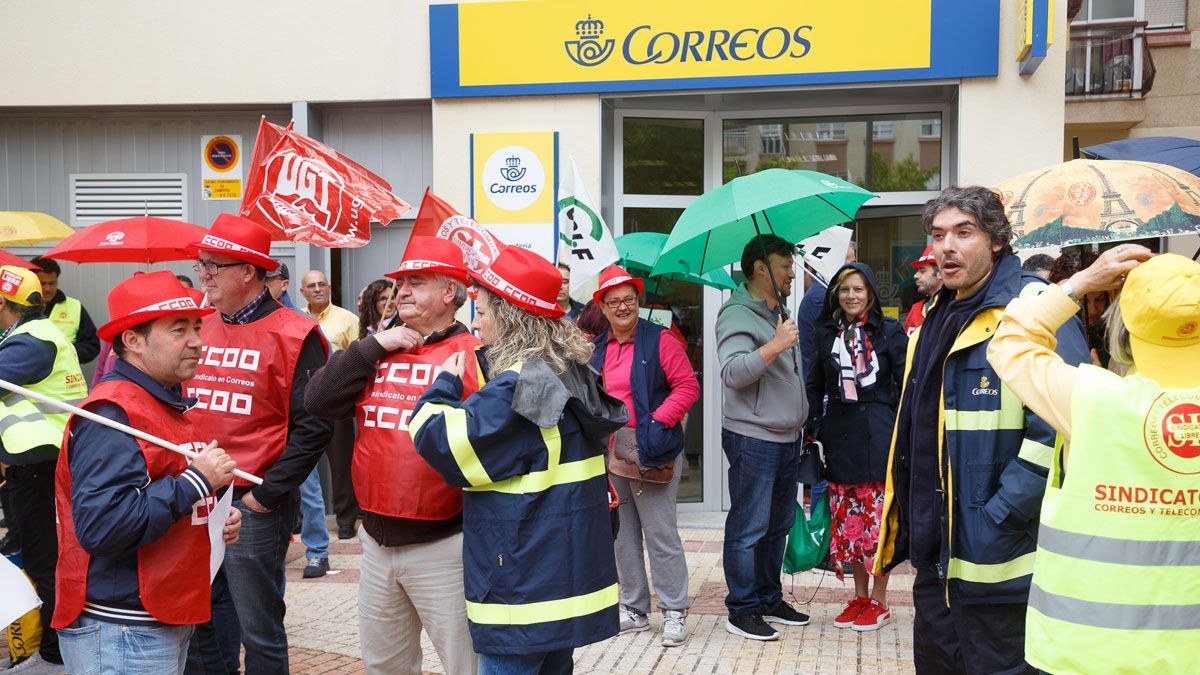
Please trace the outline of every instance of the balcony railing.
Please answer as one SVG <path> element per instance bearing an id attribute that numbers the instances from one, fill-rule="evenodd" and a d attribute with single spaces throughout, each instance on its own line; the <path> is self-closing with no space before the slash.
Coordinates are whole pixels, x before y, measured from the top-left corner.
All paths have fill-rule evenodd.
<path id="1" fill-rule="evenodd" d="M 1105 34 L 1071 33 L 1070 48 L 1067 55 L 1065 92 L 1068 97 L 1091 98 L 1140 98 L 1150 91 L 1155 76 L 1155 67 L 1142 30 L 1143 23 L 1132 27 L 1120 27 L 1117 32 L 1106 26 Z"/>

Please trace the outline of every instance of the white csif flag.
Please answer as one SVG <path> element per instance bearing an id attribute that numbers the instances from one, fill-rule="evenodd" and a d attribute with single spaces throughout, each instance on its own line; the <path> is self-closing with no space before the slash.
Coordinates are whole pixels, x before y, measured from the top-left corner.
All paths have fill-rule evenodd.
<path id="1" fill-rule="evenodd" d="M 850 228 L 835 226 L 826 229 L 801 241 L 797 247 L 798 253 L 813 271 L 820 282 L 827 286 L 831 277 L 845 264 L 845 258 L 849 247 L 853 232 Z"/>
<path id="2" fill-rule="evenodd" d="M 559 190 L 557 203 L 560 244 L 559 261 L 566 262 L 571 270 L 570 296 L 576 301 L 585 302 L 591 299 L 590 288 L 594 288 L 593 280 L 620 257 L 613 237 L 585 186 L 572 155 L 568 169 L 564 174 Z"/>
<path id="3" fill-rule="evenodd" d="M 22 570 L 18 568 L 4 556 L 0 556 L 0 598 L 4 598 L 0 603 L 0 626 L 6 626 L 12 623 L 29 611 L 40 606 L 41 602 L 33 586 Z"/>

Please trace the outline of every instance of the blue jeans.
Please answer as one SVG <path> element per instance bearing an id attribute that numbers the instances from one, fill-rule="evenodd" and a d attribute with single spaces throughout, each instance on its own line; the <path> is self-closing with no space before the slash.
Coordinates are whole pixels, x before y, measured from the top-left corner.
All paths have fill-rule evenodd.
<path id="1" fill-rule="evenodd" d="M 325 507 L 321 483 L 318 471 L 315 467 L 308 477 L 300 486 L 300 507 L 302 520 L 301 539 L 306 548 L 306 558 L 328 558 L 329 533 L 326 523 Z"/>
<path id="2" fill-rule="evenodd" d="M 223 567 L 241 628 L 241 639 L 245 649 L 245 669 L 246 673 L 286 675 L 289 671 L 287 636 L 284 627 L 285 606 L 282 589 L 286 554 L 298 504 L 298 495 L 291 492 L 274 511 L 265 514 L 252 511 L 239 499 L 233 503 L 244 514 L 238 542 L 227 547 Z"/>
<path id="3" fill-rule="evenodd" d="M 183 672 L 189 643 L 195 625 L 167 626 L 139 626 L 116 624 L 98 620 L 85 615 L 79 617 L 70 627 L 58 630 L 59 646 L 69 673 L 85 673 L 97 675 L 175 675 Z"/>
<path id="4" fill-rule="evenodd" d="M 233 603 L 225 576 L 224 565 L 214 577 L 211 594 L 211 620 L 198 625 L 189 645 L 187 666 L 184 672 L 188 675 L 226 675 L 240 672 L 240 627 L 236 610 Z"/>
<path id="5" fill-rule="evenodd" d="M 569 648 L 554 651 L 534 654 L 516 655 L 478 654 L 478 675 L 548 675 L 569 674 L 573 672 L 573 649 Z"/>
<path id="6" fill-rule="evenodd" d="M 758 440 L 722 429 L 722 447 L 729 462 L 728 479 L 731 507 L 727 515 L 723 551 L 723 566 L 729 592 L 725 599 L 730 616 L 764 613 L 782 601 L 781 571 L 787 535 L 794 522 L 801 441 L 781 443 Z"/>

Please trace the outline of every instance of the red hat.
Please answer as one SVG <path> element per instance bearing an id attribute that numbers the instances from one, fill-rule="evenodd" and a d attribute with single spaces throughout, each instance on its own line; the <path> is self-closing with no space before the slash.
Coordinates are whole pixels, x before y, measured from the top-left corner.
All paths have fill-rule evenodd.
<path id="1" fill-rule="evenodd" d="M 556 319 L 565 316 L 565 311 L 557 303 L 557 296 L 562 284 L 562 275 L 555 265 L 533 252 L 516 246 L 511 245 L 502 249 L 493 262 L 481 272 L 469 271 L 470 275 L 476 282 L 518 307 L 531 313 Z"/>
<path id="2" fill-rule="evenodd" d="M 217 217 L 209 231 L 201 241 L 191 246 L 197 250 L 223 254 L 271 271 L 279 267 L 279 262 L 269 257 L 271 238 L 270 232 L 247 218 L 226 213 L 222 213 Z"/>
<path id="3" fill-rule="evenodd" d="M 644 289 L 644 282 L 640 279 L 631 276 L 623 269 L 616 265 L 611 265 L 601 273 L 598 290 L 594 292 L 593 299 L 597 304 L 601 304 L 603 296 L 607 291 L 624 284 L 632 284 L 640 296 Z"/>
<path id="4" fill-rule="evenodd" d="M 193 299 L 198 307 L 203 307 L 206 297 L 206 293 L 199 289 L 184 287 L 185 293 Z"/>
<path id="5" fill-rule="evenodd" d="M 924 265 L 936 265 L 936 260 L 932 253 L 932 246 L 930 243 L 925 249 L 921 256 L 915 261 L 909 264 L 913 269 L 918 268 Z"/>
<path id="6" fill-rule="evenodd" d="M 468 274 L 462 251 L 458 246 L 447 239 L 429 236 L 415 236 L 410 239 L 403 257 L 396 271 L 383 275 L 397 280 L 404 273 L 427 272 L 446 275 L 461 281 L 464 285 L 469 284 Z"/>
<path id="7" fill-rule="evenodd" d="M 108 303 L 111 320 L 97 329 L 97 336 L 110 343 L 125 330 L 160 317 L 179 314 L 201 316 L 214 312 L 214 308 L 201 308 L 175 276 L 168 269 L 147 273 L 139 273 L 115 286 L 109 293 Z"/>

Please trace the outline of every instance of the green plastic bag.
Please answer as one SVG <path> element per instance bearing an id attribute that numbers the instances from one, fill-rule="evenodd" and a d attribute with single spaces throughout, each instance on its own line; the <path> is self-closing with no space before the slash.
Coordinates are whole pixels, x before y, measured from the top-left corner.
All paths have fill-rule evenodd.
<path id="1" fill-rule="evenodd" d="M 806 517 L 804 508 L 798 504 L 794 524 L 789 533 L 783 564 L 783 573 L 792 574 L 812 569 L 825 558 L 829 550 L 831 533 L 830 528 L 831 517 L 828 502 L 828 491 L 826 491 L 815 505 L 811 519 Z"/>

